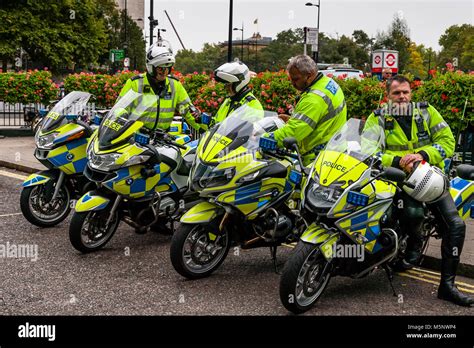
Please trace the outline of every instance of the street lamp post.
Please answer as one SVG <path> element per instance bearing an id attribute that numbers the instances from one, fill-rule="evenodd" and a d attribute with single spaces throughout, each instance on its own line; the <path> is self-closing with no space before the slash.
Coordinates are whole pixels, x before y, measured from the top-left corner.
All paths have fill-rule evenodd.
<path id="1" fill-rule="evenodd" d="M 318 8 L 317 26 L 318 36 L 318 43 L 317 41 L 318 46 L 318 50 L 314 52 L 313 53 L 313 58 L 316 63 L 318 63 L 319 45 L 319 32 L 320 14 L 320 0 L 318 0 L 318 4 L 314 4 L 309 2 L 304 5 L 307 6 L 314 6 Z"/>
<path id="2" fill-rule="evenodd" d="M 241 45 L 241 56 L 240 60 L 243 61 L 244 57 L 244 52 L 243 54 L 244 48 L 243 50 L 244 38 L 244 25 L 242 21 L 242 26 L 241 30 L 240 28 L 233 28 L 234 31 L 240 31 L 242 32 Z"/>

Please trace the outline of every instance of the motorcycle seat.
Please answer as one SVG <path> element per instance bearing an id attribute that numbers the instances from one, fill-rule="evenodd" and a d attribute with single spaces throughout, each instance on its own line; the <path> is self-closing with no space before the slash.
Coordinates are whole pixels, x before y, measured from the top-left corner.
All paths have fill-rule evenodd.
<path id="1" fill-rule="evenodd" d="M 286 178 L 288 171 L 287 167 L 277 162 L 274 162 L 269 165 L 263 169 L 261 171 L 259 177 L 263 177 Z"/>
<path id="2" fill-rule="evenodd" d="M 458 166 L 456 170 L 459 177 L 466 180 L 474 180 L 474 165 L 462 164 Z"/>

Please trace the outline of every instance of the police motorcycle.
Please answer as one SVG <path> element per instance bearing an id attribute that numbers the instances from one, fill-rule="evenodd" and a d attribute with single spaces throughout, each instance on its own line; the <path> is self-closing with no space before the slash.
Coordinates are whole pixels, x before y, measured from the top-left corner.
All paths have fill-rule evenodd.
<path id="1" fill-rule="evenodd" d="M 413 196 L 429 190 L 432 199 L 438 199 L 448 187 L 448 182 L 442 171 L 423 161 L 416 164 L 416 169 L 407 177 L 403 171 L 390 167 L 383 169 L 378 155 L 384 142 L 384 132 L 378 124 L 366 128 L 363 121 L 351 118 L 332 138 L 310 167 L 308 178 L 302 188 L 301 208 L 307 227 L 301 236 L 294 251 L 285 265 L 280 282 L 280 299 L 285 308 L 296 314 L 309 310 L 322 295 L 331 277 L 338 275 L 359 278 L 366 276 L 378 267 L 383 268 L 387 274 L 393 290 L 391 266 L 403 257 L 404 247 L 408 236 L 400 230 L 399 219 L 403 207 L 398 204 L 397 193 L 403 190 Z M 474 184 L 468 181 L 474 178 L 473 166 L 469 170 L 460 168 L 459 177 L 451 182 L 451 192 L 461 212 L 470 210 L 474 195 Z M 291 138 L 287 143 L 298 150 Z"/>
<path id="2" fill-rule="evenodd" d="M 93 132 L 93 127 L 90 123 L 90 111 L 87 107 L 88 100 L 93 96 L 87 92 L 73 91 L 60 100 L 45 116 L 35 136 L 36 149 L 34 155 L 47 169 L 31 175 L 23 182 L 20 203 L 21 210 L 25 218 L 31 223 L 40 227 L 51 227 L 63 221 L 68 215 L 71 209 L 70 201 L 78 198 L 93 185 L 83 175 L 87 160 L 86 155 L 87 142 Z"/>
<path id="3" fill-rule="evenodd" d="M 270 247 L 275 268 L 276 268 L 276 248 L 283 243 L 295 241 L 299 233 L 295 211 L 299 194 L 297 190 L 301 177 L 294 160 L 287 151 L 279 153 L 265 153 L 259 149 L 259 142 L 263 133 L 274 130 L 283 125 L 277 114 L 243 105 L 234 111 L 222 122 L 212 127 L 204 134 L 199 143 L 189 179 L 191 187 L 205 200 L 194 206 L 181 217 L 180 224 L 172 238 L 170 253 L 171 262 L 176 271 L 183 276 L 190 279 L 196 279 L 208 276 L 220 266 L 226 257 L 231 245 L 239 245 L 243 250 L 259 247 Z"/>
<path id="4" fill-rule="evenodd" d="M 193 196 L 187 193 L 187 181 L 197 141 L 191 142 L 189 135 L 174 136 L 162 131 L 150 131 L 142 126 L 149 122 L 146 110 L 156 104 L 156 96 L 141 94 L 131 90 L 117 101 L 87 145 L 87 153 L 88 163 L 84 174 L 91 181 L 97 184 L 98 188 L 83 195 L 77 202 L 69 231 L 70 241 L 74 248 L 84 253 L 95 251 L 103 247 L 111 239 L 121 220 L 134 228 L 137 233 L 144 233 L 151 228 L 163 228 L 164 224 L 173 222 L 182 212 Z M 151 122 L 157 122 L 154 117 Z"/>

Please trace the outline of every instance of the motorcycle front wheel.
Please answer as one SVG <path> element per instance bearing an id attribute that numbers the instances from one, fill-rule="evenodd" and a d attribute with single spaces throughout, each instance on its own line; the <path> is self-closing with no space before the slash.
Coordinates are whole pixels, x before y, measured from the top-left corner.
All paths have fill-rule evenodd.
<path id="1" fill-rule="evenodd" d="M 69 233 L 70 242 L 75 249 L 83 253 L 89 253 L 100 249 L 105 246 L 112 237 L 118 227 L 120 220 L 117 211 L 108 225 L 107 223 L 110 213 L 108 210 L 100 210 L 98 211 L 76 212 L 72 216 Z"/>
<path id="2" fill-rule="evenodd" d="M 327 261 L 322 254 L 318 245 L 309 244 L 299 241 L 293 253 L 289 258 L 284 267 L 280 281 L 280 299 L 285 308 L 293 313 L 298 314 L 308 311 L 316 302 L 321 296 L 329 281 L 331 276 L 330 267 L 326 267 Z"/>
<path id="3" fill-rule="evenodd" d="M 23 216 L 31 223 L 40 227 L 49 227 L 57 225 L 67 217 L 70 211 L 70 201 L 71 195 L 66 185 L 63 185 L 59 190 L 57 197 L 53 200 L 48 200 L 45 185 L 37 185 L 23 188 L 20 197 L 20 206 Z"/>
<path id="4" fill-rule="evenodd" d="M 221 265 L 227 255 L 230 245 L 230 237 L 226 227 L 220 235 L 216 235 L 209 229 L 207 224 L 200 224 L 196 225 L 190 224 L 181 224 L 174 234 L 172 238 L 170 250 L 170 258 L 173 266 L 178 273 L 189 279 L 197 279 L 207 277 Z"/>

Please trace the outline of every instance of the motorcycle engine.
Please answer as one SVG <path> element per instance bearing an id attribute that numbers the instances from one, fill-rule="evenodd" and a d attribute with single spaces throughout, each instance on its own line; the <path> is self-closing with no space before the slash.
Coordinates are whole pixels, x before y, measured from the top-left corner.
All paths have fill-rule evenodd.
<path id="1" fill-rule="evenodd" d="M 270 238 L 274 239 L 278 239 L 286 237 L 291 231 L 293 226 L 291 219 L 284 215 L 280 215 L 277 220 L 274 216 L 268 217 L 262 222 L 261 227 Z"/>
<path id="2" fill-rule="evenodd" d="M 165 197 L 161 199 L 159 208 L 160 214 L 161 215 L 165 213 L 166 212 L 174 212 L 176 209 L 177 208 L 176 203 L 172 198 L 168 197 Z"/>

